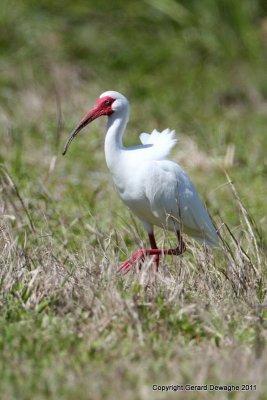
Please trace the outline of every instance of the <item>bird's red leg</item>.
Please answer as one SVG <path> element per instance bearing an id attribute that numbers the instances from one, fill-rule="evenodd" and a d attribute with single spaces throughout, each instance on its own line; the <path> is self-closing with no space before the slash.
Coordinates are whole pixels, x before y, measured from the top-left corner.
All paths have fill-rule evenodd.
<path id="1" fill-rule="evenodd" d="M 176 231 L 176 233 L 178 241 L 178 245 L 176 249 L 170 249 L 165 253 L 166 250 L 164 250 L 164 254 L 173 255 L 179 255 L 183 254 L 186 250 L 186 247 L 181 235 L 180 231 Z"/>
<path id="2" fill-rule="evenodd" d="M 122 271 L 128 273 L 133 265 L 135 265 L 140 262 L 144 262 L 145 256 L 154 256 L 154 260 L 155 270 L 156 272 L 158 269 L 159 259 L 160 255 L 174 255 L 178 256 L 184 253 L 186 249 L 185 243 L 183 242 L 182 237 L 179 231 L 176 232 L 179 245 L 174 249 L 158 249 L 156 243 L 155 238 L 153 233 L 149 235 L 150 244 L 153 249 L 142 249 L 132 254 L 133 255 L 117 268 L 117 272 Z"/>
<path id="3" fill-rule="evenodd" d="M 153 232 L 148 235 L 149 237 L 149 238 L 151 249 L 158 249 L 155 238 L 155 237 Z M 159 260 L 159 254 L 155 254 L 153 257 L 154 265 L 154 272 L 158 272 Z"/>

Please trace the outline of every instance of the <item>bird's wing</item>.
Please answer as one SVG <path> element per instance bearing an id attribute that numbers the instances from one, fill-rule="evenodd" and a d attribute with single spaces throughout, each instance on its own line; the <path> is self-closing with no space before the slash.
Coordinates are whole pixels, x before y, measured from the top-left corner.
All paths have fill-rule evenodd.
<path id="1" fill-rule="evenodd" d="M 193 184 L 188 176 L 179 165 L 171 161 L 158 161 L 151 164 L 150 175 L 149 180 L 150 184 L 146 183 L 146 194 L 149 201 L 152 212 L 156 218 L 158 218 L 164 223 L 167 218 L 173 218 L 174 223 L 177 222 L 185 232 L 196 239 L 209 245 L 213 246 L 218 244 L 218 237 L 215 229 L 206 209 L 203 204 Z M 172 225 L 170 220 L 169 225 Z"/>
<path id="2" fill-rule="evenodd" d="M 167 158 L 171 150 L 177 142 L 175 135 L 175 131 L 168 128 L 161 132 L 154 129 L 151 134 L 145 133 L 141 133 L 139 137 L 142 144 L 148 146 L 146 152 L 152 154 L 154 160 L 162 160 Z"/>

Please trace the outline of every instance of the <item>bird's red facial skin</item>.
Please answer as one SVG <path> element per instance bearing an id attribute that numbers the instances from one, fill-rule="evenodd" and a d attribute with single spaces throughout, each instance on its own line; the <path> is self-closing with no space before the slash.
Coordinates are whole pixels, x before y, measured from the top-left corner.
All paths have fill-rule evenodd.
<path id="1" fill-rule="evenodd" d="M 112 104 L 116 100 L 109 96 L 105 96 L 105 97 L 98 98 L 94 107 L 95 108 L 100 111 L 101 115 L 111 115 L 114 111 L 112 108 Z"/>
<path id="2" fill-rule="evenodd" d="M 111 115 L 114 111 L 113 109 L 112 111 L 112 103 L 116 100 L 108 96 L 104 96 L 106 97 L 99 98 L 96 102 L 92 109 L 88 112 L 85 115 L 79 123 L 77 127 L 82 128 L 85 126 L 89 123 L 98 118 L 101 116 L 107 115 L 107 116 Z"/>

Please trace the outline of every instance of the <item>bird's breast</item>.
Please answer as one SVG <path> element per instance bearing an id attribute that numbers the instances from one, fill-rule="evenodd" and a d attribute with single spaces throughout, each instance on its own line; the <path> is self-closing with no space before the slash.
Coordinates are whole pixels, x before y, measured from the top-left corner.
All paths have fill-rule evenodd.
<path id="1" fill-rule="evenodd" d="M 125 173 L 122 173 L 126 171 L 120 171 L 120 174 L 112 175 L 113 181 L 117 192 L 122 200 L 139 218 L 143 218 L 151 212 L 150 205 L 145 193 L 145 187 L 143 179 L 138 179 L 138 174 L 135 174 L 136 171 L 132 170 Z"/>

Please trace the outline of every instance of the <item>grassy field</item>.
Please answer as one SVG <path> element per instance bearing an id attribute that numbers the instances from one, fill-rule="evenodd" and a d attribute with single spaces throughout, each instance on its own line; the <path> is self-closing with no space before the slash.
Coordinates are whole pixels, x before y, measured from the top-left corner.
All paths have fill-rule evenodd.
<path id="1" fill-rule="evenodd" d="M 267 7 L 263 0 L 189 0 L 94 1 L 2 0 L 0 12 L 0 119 L 1 123 L 0 184 L 1 235 L 0 240 L 0 400 L 53 399 L 207 399 L 267 399 L 267 382 L 266 378 L 267 300 L 266 244 L 267 148 Z M 99 94 L 110 89 L 120 91 L 128 97 L 132 106 L 131 118 L 125 139 L 125 145 L 138 144 L 138 133 L 175 128 L 179 141 L 171 156 L 189 173 L 220 230 L 223 248 L 208 252 L 187 237 L 187 252 L 180 258 L 167 257 L 161 261 L 157 282 L 152 282 L 149 259 L 140 273 L 115 274 L 116 266 L 141 244 L 145 246 L 148 240 L 140 225 L 120 201 L 115 193 L 105 164 L 103 148 L 105 121 L 96 122 L 74 141 L 66 157 L 60 156 L 64 143 L 71 131 Z M 256 390 L 222 391 L 153 391 L 152 385 L 238 385 L 247 384 L 256 385 Z M 160 245 L 174 246 L 174 236 L 159 229 L 156 234 Z"/>

